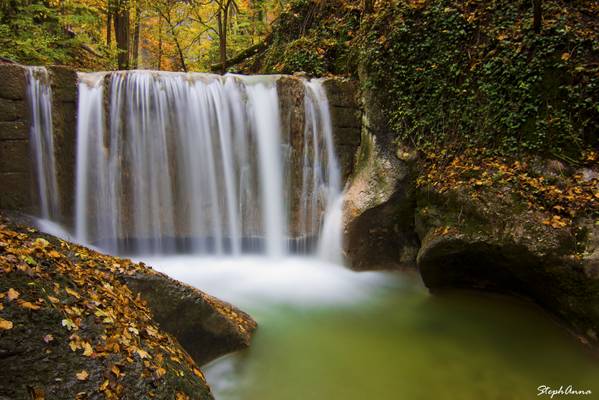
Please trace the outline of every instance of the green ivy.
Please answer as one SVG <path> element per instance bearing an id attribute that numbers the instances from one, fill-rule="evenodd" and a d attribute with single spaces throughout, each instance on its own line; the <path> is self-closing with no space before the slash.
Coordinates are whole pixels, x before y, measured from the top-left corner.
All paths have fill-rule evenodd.
<path id="1" fill-rule="evenodd" d="M 466 11 L 459 9 L 461 2 L 449 0 L 434 0 L 419 9 L 402 2 L 385 9 L 363 26 L 364 40 L 361 49 L 361 59 L 368 77 L 366 86 L 384 99 L 385 111 L 399 142 L 409 142 L 420 148 L 485 146 L 496 153 L 515 155 L 524 152 L 548 154 L 574 162 L 588 146 L 596 146 L 599 122 L 599 67 L 587 61 L 597 58 L 598 44 L 591 38 L 577 35 L 563 16 L 539 35 L 526 26 L 532 19 L 531 10 L 513 1 L 478 2 L 487 8 L 469 21 Z M 560 11 L 545 3 L 547 12 L 558 16 Z"/>

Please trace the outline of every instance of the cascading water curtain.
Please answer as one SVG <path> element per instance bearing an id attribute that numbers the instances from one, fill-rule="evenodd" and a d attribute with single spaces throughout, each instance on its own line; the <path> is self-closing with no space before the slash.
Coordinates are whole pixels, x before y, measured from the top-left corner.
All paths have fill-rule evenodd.
<path id="1" fill-rule="evenodd" d="M 60 220 L 60 204 L 55 163 L 55 154 L 53 134 L 52 107 L 52 93 L 48 71 L 43 67 L 28 67 L 26 71 L 28 85 L 27 94 L 31 120 L 30 131 L 30 147 L 33 155 L 40 215 L 43 219 Z"/>
<path id="2" fill-rule="evenodd" d="M 106 74 L 80 74 L 76 211 L 77 236 L 80 240 L 94 243 L 115 252 L 164 253 L 186 250 L 199 253 L 238 254 L 249 251 L 261 251 L 273 256 L 281 256 L 289 251 L 290 221 L 283 173 L 291 167 L 284 151 L 276 77 L 167 73 L 146 71 L 132 71 Z M 339 173 L 334 154 L 326 94 L 318 81 L 305 82 L 306 120 L 304 166 L 306 172 L 301 195 L 302 218 L 306 220 L 299 229 L 300 236 L 317 235 L 328 208 L 339 193 Z"/>

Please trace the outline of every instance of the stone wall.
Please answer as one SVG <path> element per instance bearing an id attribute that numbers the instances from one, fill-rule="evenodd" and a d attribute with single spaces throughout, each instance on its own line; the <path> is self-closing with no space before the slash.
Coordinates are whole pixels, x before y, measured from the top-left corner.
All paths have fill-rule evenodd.
<path id="1" fill-rule="evenodd" d="M 291 236 L 296 237 L 299 233 L 300 203 L 303 169 L 303 155 L 305 114 L 304 85 L 301 77 L 293 76 L 281 76 L 277 82 L 282 132 L 282 144 L 288 146 L 290 159 L 289 171 L 285 171 L 285 181 L 288 204 L 292 214 L 289 227 Z M 360 144 L 361 126 L 361 108 L 359 103 L 358 88 L 356 82 L 345 78 L 333 77 L 324 79 L 323 84 L 328 97 L 332 123 L 334 144 L 342 178 L 342 185 L 346 183 L 353 172 L 354 157 Z"/>
<path id="2" fill-rule="evenodd" d="M 30 212 L 34 209 L 31 183 L 31 167 L 29 145 L 29 116 L 26 92 L 27 85 L 25 71 L 23 67 L 11 65 L 0 65 L 0 208 L 20 210 Z"/>
<path id="3" fill-rule="evenodd" d="M 48 68 L 50 74 L 53 97 L 53 111 L 54 139 L 57 177 L 57 182 L 59 187 L 63 221 L 67 226 L 71 226 L 74 215 L 74 196 L 76 165 L 77 89 L 77 72 L 69 67 L 54 66 Z"/>
<path id="4" fill-rule="evenodd" d="M 35 177 L 32 168 L 29 139 L 30 120 L 28 106 L 26 69 L 22 65 L 0 65 L 0 209 L 17 210 L 36 215 L 38 206 L 35 185 Z M 53 128 L 57 179 L 61 200 L 63 223 L 67 226 L 72 226 L 74 213 L 74 196 L 76 165 L 77 72 L 67 67 L 53 66 L 48 68 L 53 94 Z M 353 81 L 342 78 L 326 78 L 324 82 L 330 105 L 335 145 L 344 184 L 349 179 L 354 167 L 354 157 L 360 143 L 362 113 L 359 100 L 357 84 Z M 293 187 L 301 187 L 302 170 L 298 166 L 302 163 L 304 114 L 304 87 L 299 76 L 281 76 L 277 83 L 280 101 L 283 136 L 282 143 L 287 145 L 291 160 L 290 171 L 286 171 L 288 190 L 288 203 L 292 210 L 298 210 L 299 195 Z M 295 221 L 299 215 L 292 217 L 290 234 L 294 234 Z"/>
<path id="5" fill-rule="evenodd" d="M 2 64 L 0 68 L 0 208 L 21 211 L 33 214 L 37 213 L 37 198 L 35 194 L 35 179 L 32 169 L 31 154 L 29 138 L 30 114 L 27 96 L 27 88 L 26 67 L 14 64 Z M 48 68 L 53 94 L 53 128 L 58 186 L 61 194 L 62 215 L 67 223 L 72 216 L 75 166 L 75 147 L 77 84 L 77 76 L 75 71 L 66 67 L 54 66 Z"/>
<path id="6" fill-rule="evenodd" d="M 361 141 L 362 111 L 359 98 L 359 90 L 357 81 L 341 78 L 327 78 L 324 82 L 324 86 L 327 93 L 331 114 L 335 146 L 344 184 L 354 172 L 354 161 L 356 153 Z"/>

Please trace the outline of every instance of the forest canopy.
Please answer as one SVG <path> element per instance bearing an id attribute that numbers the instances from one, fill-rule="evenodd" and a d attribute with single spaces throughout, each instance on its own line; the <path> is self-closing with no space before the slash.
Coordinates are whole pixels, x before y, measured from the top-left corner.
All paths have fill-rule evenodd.
<path id="1" fill-rule="evenodd" d="M 274 0 L 7 0 L 0 3 L 0 57 L 25 64 L 66 64 L 85 69 L 123 69 L 140 68 L 181 71 L 206 70 L 240 51 L 260 43 L 267 33 L 269 25 L 284 6 L 284 1 Z"/>

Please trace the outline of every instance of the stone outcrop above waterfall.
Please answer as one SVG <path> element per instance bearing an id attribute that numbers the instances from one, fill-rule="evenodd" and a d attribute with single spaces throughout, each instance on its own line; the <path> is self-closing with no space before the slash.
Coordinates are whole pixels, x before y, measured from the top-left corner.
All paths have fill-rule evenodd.
<path id="1" fill-rule="evenodd" d="M 200 400 L 212 399 L 211 392 L 198 365 L 219 355 L 246 347 L 255 324 L 250 317 L 232 306 L 172 280 L 143 265 L 124 259 L 104 255 L 31 229 L 29 218 L 13 213 L 0 215 L 0 338 L 0 398 L 129 398 L 186 398 Z"/>

